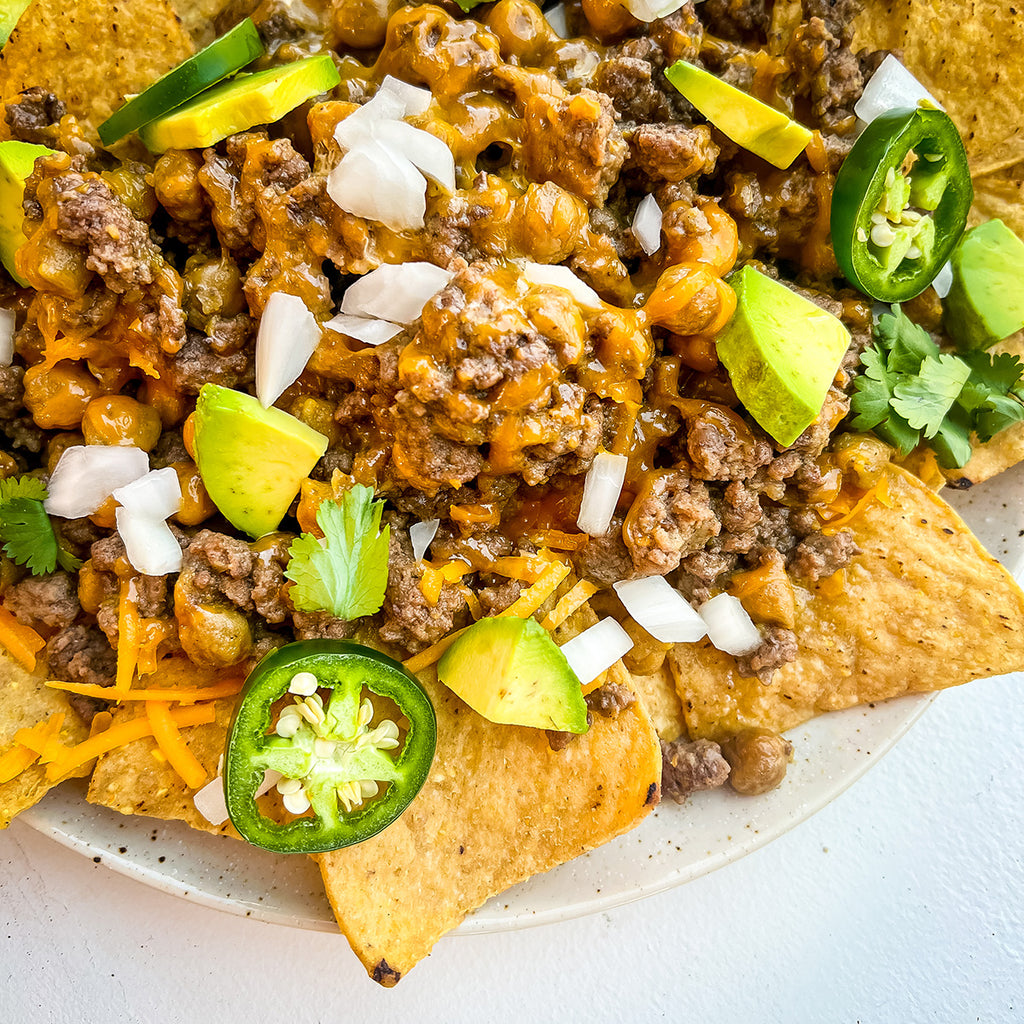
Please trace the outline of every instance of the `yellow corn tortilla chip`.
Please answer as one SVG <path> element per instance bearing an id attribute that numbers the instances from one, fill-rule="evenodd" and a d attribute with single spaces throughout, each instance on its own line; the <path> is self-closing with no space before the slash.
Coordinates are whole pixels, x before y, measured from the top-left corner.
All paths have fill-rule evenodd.
<path id="1" fill-rule="evenodd" d="M 661 762 L 659 740 L 641 700 L 609 720 L 595 714 L 591 730 L 561 751 L 551 751 L 544 731 L 489 723 L 438 682 L 433 671 L 420 674 L 438 715 L 438 744 L 434 763 L 423 789 L 401 818 L 380 835 L 358 845 L 318 856 L 326 890 L 340 927 L 373 980 L 391 987 L 431 950 L 436 941 L 491 896 L 596 847 L 635 827 L 658 802 Z M 630 677 L 619 663 L 608 672 L 609 680 L 629 687 Z"/>
<path id="2" fill-rule="evenodd" d="M 4 651 L 0 650 L 0 754 L 10 749 L 19 730 L 48 720 L 53 713 L 64 712 L 65 718 L 60 736 L 62 742 L 70 746 L 87 738 L 88 728 L 70 706 L 65 694 L 45 686 L 46 676 L 41 672 L 29 673 Z M 45 767 L 37 764 L 31 766 L 15 778 L 0 786 L 0 829 L 5 828 L 16 815 L 37 803 L 56 783 L 47 781 Z M 86 777 L 92 765 L 88 764 L 68 777 Z"/>
<path id="3" fill-rule="evenodd" d="M 87 135 L 94 139 L 96 128 L 132 94 L 139 93 L 193 52 L 192 42 L 170 4 L 163 0 L 118 0 L 113 5 L 95 0 L 79 0 L 69 6 L 53 0 L 33 0 L 18 22 L 14 32 L 0 54 L 0 99 L 5 107 L 16 101 L 19 94 L 29 87 L 40 86 L 55 94 L 86 129 Z M 1 125 L 2 138 L 10 137 L 6 124 Z"/>
<path id="4" fill-rule="evenodd" d="M 1024 123 L 1020 117 L 1024 92 L 1024 62 L 1020 57 L 1024 44 L 1024 14 L 1007 0 L 887 0 L 868 4 L 855 21 L 854 48 L 901 50 L 903 62 L 946 109 L 962 133 L 973 175 L 984 175 L 1024 160 Z"/>
<path id="5" fill-rule="evenodd" d="M 226 0 L 175 0 L 174 7 L 178 16 L 197 49 L 207 45 L 220 33 L 216 26 L 216 19 L 229 7 L 247 8 L 238 13 L 237 17 L 232 19 L 231 24 L 234 24 L 256 7 L 255 3 L 233 4 Z"/>
<path id="6" fill-rule="evenodd" d="M 734 660 L 705 643 L 678 646 L 670 657 L 690 736 L 718 739 L 753 725 L 783 731 L 820 713 L 915 692 L 925 692 L 1024 668 L 1024 595 L 1005 569 L 987 554 L 956 513 L 914 476 L 894 467 L 889 480 L 890 507 L 876 501 L 849 525 L 861 550 L 847 569 L 842 593 L 825 597 L 820 583 L 809 590 L 798 590 L 797 632 L 798 660 L 779 669 L 770 685 L 738 676 Z"/>
<path id="7" fill-rule="evenodd" d="M 166 762 L 152 736 L 125 745 L 99 758 L 91 778 L 87 798 L 92 803 L 110 808 L 124 814 L 138 814 L 165 820 L 180 820 L 197 829 L 215 834 L 238 835 L 228 821 L 218 827 L 207 821 L 195 808 L 192 791 Z M 215 701 L 216 719 L 212 724 L 183 728 L 180 733 L 211 779 L 217 774 L 237 698 L 231 697 Z M 210 684 L 216 680 L 216 674 L 198 669 L 182 657 L 163 660 L 155 674 L 145 677 L 145 688 L 197 687 Z M 113 713 L 115 723 L 145 714 L 144 702 L 127 702 Z"/>
<path id="8" fill-rule="evenodd" d="M 630 687 L 644 703 L 659 737 L 667 742 L 677 739 L 685 730 L 686 726 L 681 703 L 675 687 L 674 679 L 667 659 L 658 671 L 645 675 L 630 673 Z"/>

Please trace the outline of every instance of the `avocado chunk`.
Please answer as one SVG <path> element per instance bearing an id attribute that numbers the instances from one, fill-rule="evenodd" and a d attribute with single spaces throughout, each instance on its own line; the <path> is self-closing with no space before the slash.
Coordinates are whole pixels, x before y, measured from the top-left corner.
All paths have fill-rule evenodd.
<path id="1" fill-rule="evenodd" d="M 664 72 L 671 84 L 711 123 L 736 143 L 779 168 L 788 168 L 811 140 L 812 132 L 784 114 L 718 78 L 714 75 L 680 59 Z"/>
<path id="2" fill-rule="evenodd" d="M 257 538 L 277 528 L 299 490 L 301 484 L 326 450 L 328 438 L 281 410 L 273 407 L 266 409 L 252 396 L 213 384 L 205 384 L 200 391 L 195 412 L 195 455 L 201 478 L 212 501 L 233 526 Z"/>
<path id="3" fill-rule="evenodd" d="M 953 281 L 944 303 L 944 325 L 954 343 L 962 350 L 984 350 L 1024 327 L 1024 242 L 998 218 L 979 224 L 964 234 L 951 258 Z"/>
<path id="4" fill-rule="evenodd" d="M 439 679 L 479 714 L 493 722 L 576 733 L 587 732 L 587 710 L 580 683 L 563 655 L 546 630 L 531 618 L 495 617 L 481 619 L 468 628 L 452 645 L 439 661 L 438 670 Z"/>
<path id="5" fill-rule="evenodd" d="M 169 149 L 206 148 L 233 134 L 256 126 L 275 122 L 305 101 L 332 90 L 340 81 L 340 76 L 330 54 L 320 54 L 256 73 L 240 75 L 201 94 L 168 114 L 140 127 L 138 136 L 152 153 L 162 153 Z"/>
<path id="6" fill-rule="evenodd" d="M 728 372 L 739 399 L 759 425 L 781 445 L 790 446 L 819 415 L 827 393 L 850 342 L 850 334 L 838 318 L 748 265 L 729 279 L 737 297 L 737 311 L 716 340 L 717 354 Z"/>
<path id="7" fill-rule="evenodd" d="M 22 14 L 28 7 L 30 0 L 0 0 L 0 47 L 7 42 Z"/>
<path id="8" fill-rule="evenodd" d="M 28 282 L 16 272 L 14 258 L 16 251 L 25 243 L 23 202 L 25 181 L 32 172 L 35 161 L 39 156 L 50 154 L 54 151 L 44 146 L 13 140 L 0 142 L 0 260 L 13 278 L 22 286 L 27 286 Z"/>

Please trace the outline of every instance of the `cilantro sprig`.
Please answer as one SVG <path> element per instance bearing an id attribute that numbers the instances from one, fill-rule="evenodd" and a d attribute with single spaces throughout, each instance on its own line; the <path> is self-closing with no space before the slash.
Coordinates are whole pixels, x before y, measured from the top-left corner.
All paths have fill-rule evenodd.
<path id="1" fill-rule="evenodd" d="M 874 344 L 861 353 L 862 374 L 857 378 L 851 404 L 854 428 L 873 431 L 905 456 L 923 440 L 933 448 L 940 464 L 947 468 L 964 466 L 972 454 L 972 433 L 983 443 L 1013 423 L 1024 420 L 1024 367 L 1016 355 L 975 352 L 959 356 L 942 352 L 924 329 L 909 320 L 896 304 L 891 314 L 883 314 L 876 328 Z"/>
<path id="2" fill-rule="evenodd" d="M 324 535 L 321 539 L 305 533 L 294 540 L 289 550 L 291 558 L 285 576 L 296 584 L 289 593 L 293 604 L 300 611 L 326 610 L 336 617 L 350 620 L 375 613 L 382 606 L 388 577 L 389 527 L 379 528 L 384 501 L 373 501 L 373 489 L 356 484 L 339 501 L 326 501 L 320 505 L 315 518 Z"/>
<path id="3" fill-rule="evenodd" d="M 41 481 L 30 476 L 0 480 L 0 540 L 4 553 L 16 563 L 27 566 L 32 575 L 42 575 L 53 572 L 58 565 L 69 572 L 77 569 L 82 563 L 59 544 L 50 519 L 43 506 L 48 493 Z"/>

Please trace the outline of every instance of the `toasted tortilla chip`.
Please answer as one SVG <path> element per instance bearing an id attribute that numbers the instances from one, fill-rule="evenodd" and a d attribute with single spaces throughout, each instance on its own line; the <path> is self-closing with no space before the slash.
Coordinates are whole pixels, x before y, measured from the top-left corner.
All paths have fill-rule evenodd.
<path id="1" fill-rule="evenodd" d="M 152 737 L 146 737 L 123 746 L 99 759 L 93 772 L 87 796 L 89 802 L 114 809 L 124 814 L 138 814 L 165 820 L 180 820 L 197 829 L 215 834 L 238 835 L 228 821 L 218 827 L 207 821 L 195 808 L 192 791 L 166 762 Z M 187 727 L 180 731 L 192 751 L 211 777 L 216 776 L 238 697 L 216 700 L 216 721 L 208 725 Z M 191 687 L 209 685 L 217 679 L 216 673 L 203 671 L 182 658 L 164 659 L 155 674 L 146 677 L 146 688 Z M 114 723 L 146 714 L 143 702 L 127 702 L 114 713 Z"/>
<path id="2" fill-rule="evenodd" d="M 686 725 L 682 707 L 667 658 L 661 668 L 653 674 L 645 675 L 630 673 L 631 688 L 644 703 L 653 724 L 660 738 L 668 742 L 675 740 L 685 731 Z"/>
<path id="3" fill-rule="evenodd" d="M 915 477 L 894 467 L 889 484 L 892 507 L 876 502 L 849 524 L 862 551 L 847 568 L 843 592 L 825 597 L 826 582 L 799 593 L 796 633 L 800 653 L 796 661 L 779 669 L 770 686 L 738 675 L 734 659 L 707 644 L 679 645 L 670 657 L 690 736 L 720 739 L 752 725 L 783 731 L 820 713 L 916 692 L 925 692 L 1024 668 L 1024 595 L 1005 569 L 987 554 L 956 513 Z"/>
<path id="4" fill-rule="evenodd" d="M 489 723 L 438 682 L 433 671 L 420 674 L 434 705 L 438 722 L 438 746 L 431 773 L 422 791 L 401 818 L 380 835 L 361 844 L 318 856 L 326 890 L 340 926 L 372 978 L 390 987 L 427 954 L 440 937 L 491 896 L 596 847 L 633 828 L 657 804 L 662 760 L 657 736 L 641 700 L 609 720 L 595 715 L 591 730 L 561 751 L 551 751 L 544 731 Z M 609 680 L 629 687 L 629 674 L 618 664 L 609 671 Z"/>
<path id="5" fill-rule="evenodd" d="M 1024 64 L 1019 57 L 1024 47 L 1024 17 L 1019 9 L 1004 0 L 889 0 L 867 4 L 855 22 L 854 48 L 898 50 L 907 66 L 946 109 L 961 131 L 973 175 L 984 175 L 1024 160 L 1024 126 L 1020 113 L 1024 96 Z"/>
<path id="6" fill-rule="evenodd" d="M 4 651 L 0 651 L 0 753 L 8 750 L 14 742 L 14 736 L 20 729 L 34 726 L 58 712 L 64 712 L 66 717 L 60 734 L 61 741 L 69 746 L 87 738 L 88 728 L 70 706 L 66 694 L 45 687 L 46 676 L 41 672 L 29 673 Z M 47 781 L 45 767 L 37 764 L 31 766 L 15 778 L 0 786 L 0 829 L 5 828 L 16 815 L 37 803 L 56 783 Z M 68 777 L 86 777 L 92 765 L 88 764 Z"/>
<path id="7" fill-rule="evenodd" d="M 16 101 L 19 93 L 32 86 L 42 86 L 57 96 L 85 128 L 88 136 L 94 138 L 96 128 L 132 94 L 138 93 L 194 52 L 192 42 L 171 5 L 164 0 L 119 0 L 113 5 L 95 0 L 79 0 L 69 6 L 56 0 L 32 0 L 0 54 L 0 99 L 5 107 Z M 1 125 L 2 138 L 10 137 L 6 124 Z"/>

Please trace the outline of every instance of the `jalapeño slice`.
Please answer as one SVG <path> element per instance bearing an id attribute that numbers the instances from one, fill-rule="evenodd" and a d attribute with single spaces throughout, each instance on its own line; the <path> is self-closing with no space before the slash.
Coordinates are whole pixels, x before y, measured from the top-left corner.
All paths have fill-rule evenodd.
<path id="1" fill-rule="evenodd" d="M 256 73 L 240 75 L 205 92 L 165 116 L 151 122 L 140 129 L 139 136 L 152 153 L 162 153 L 169 149 L 205 148 L 233 134 L 256 126 L 275 122 L 305 101 L 329 91 L 340 82 L 340 75 L 330 54 L 319 54 Z"/>
<path id="2" fill-rule="evenodd" d="M 224 782 L 227 811 L 237 831 L 251 844 L 274 852 L 311 854 L 333 850 L 369 839 L 395 821 L 418 793 L 430 770 L 436 743 L 436 720 L 432 704 L 417 680 L 400 664 L 370 648 L 349 641 L 315 640 L 291 643 L 267 655 L 250 674 L 242 693 L 225 752 Z M 283 774 L 277 785 L 292 819 L 281 824 L 263 815 L 254 797 L 267 769 Z M 316 690 L 330 690 L 328 701 L 322 702 Z"/>
<path id="3" fill-rule="evenodd" d="M 163 76 L 137 96 L 127 102 L 98 127 L 98 133 L 102 143 L 107 147 L 126 135 L 167 114 L 225 78 L 237 72 L 264 53 L 264 47 L 254 23 L 246 17 L 242 22 Z"/>
<path id="4" fill-rule="evenodd" d="M 947 260 L 961 235 L 974 196 L 966 154 L 958 131 L 948 116 L 940 110 L 920 107 L 891 110 L 872 121 L 857 140 L 837 175 L 831 205 L 831 232 L 836 259 L 845 276 L 868 296 L 883 302 L 902 302 L 924 291 Z"/>

